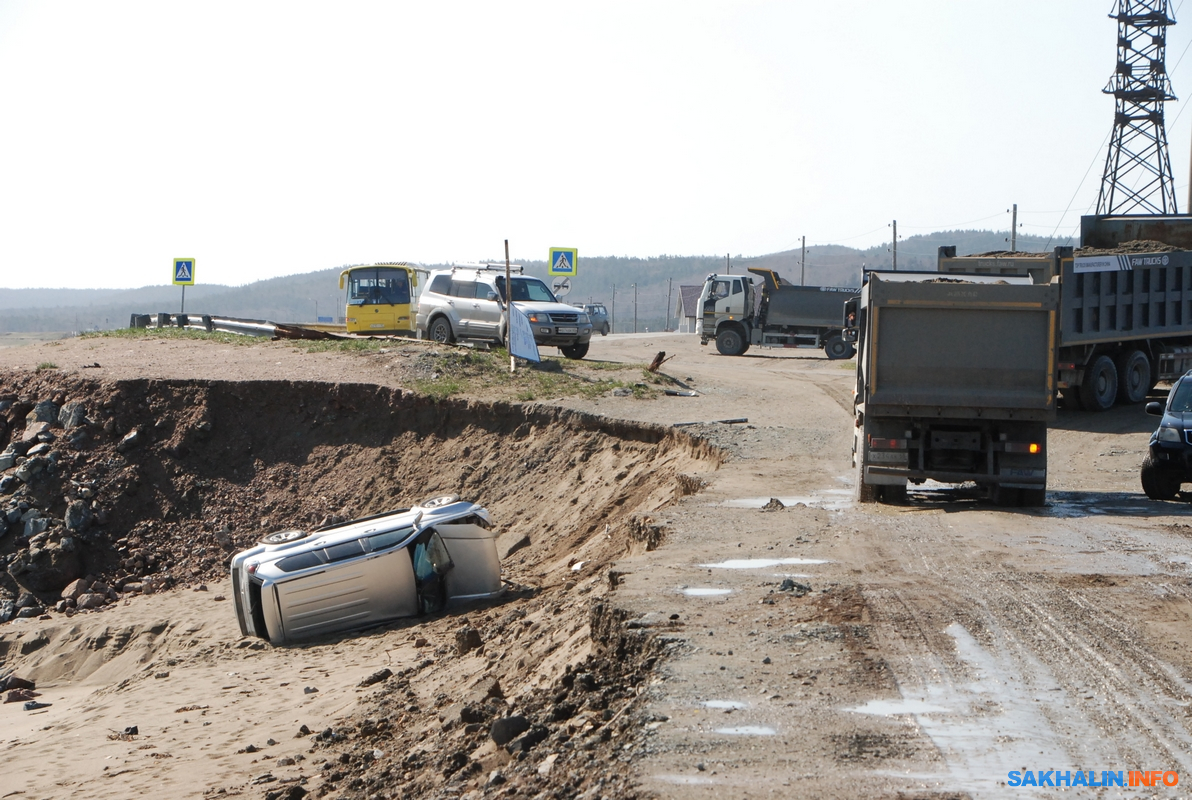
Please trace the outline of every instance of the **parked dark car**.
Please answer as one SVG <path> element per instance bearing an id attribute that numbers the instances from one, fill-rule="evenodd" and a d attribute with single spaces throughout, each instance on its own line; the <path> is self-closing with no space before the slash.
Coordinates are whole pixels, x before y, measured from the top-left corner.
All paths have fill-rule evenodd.
<path id="1" fill-rule="evenodd" d="M 1166 404 L 1152 401 L 1146 405 L 1146 413 L 1162 417 L 1158 428 L 1150 439 L 1149 451 L 1142 464 L 1141 471 L 1141 482 L 1144 491 L 1149 498 L 1157 500 L 1172 500 L 1178 495 L 1182 483 L 1192 482 L 1192 441 L 1189 437 L 1192 426 L 1192 371 L 1177 379 L 1170 391 Z"/>

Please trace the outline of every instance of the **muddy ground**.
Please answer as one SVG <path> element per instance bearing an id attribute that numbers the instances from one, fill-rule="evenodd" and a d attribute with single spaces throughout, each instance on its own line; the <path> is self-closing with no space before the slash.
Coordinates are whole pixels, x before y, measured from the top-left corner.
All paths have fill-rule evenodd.
<path id="1" fill-rule="evenodd" d="M 942 486 L 914 493 L 906 507 L 856 506 L 850 498 L 851 370 L 812 351 L 762 351 L 727 359 L 684 335 L 611 336 L 595 341 L 589 360 L 630 380 L 659 349 L 675 356 L 663 369 L 698 397 L 581 395 L 531 407 L 474 395 L 436 401 L 400 389 L 413 381 L 397 353 L 309 353 L 281 342 L 246 348 L 191 342 L 74 340 L 0 350 L 1 389 L 18 403 L 79 399 L 95 411 L 87 441 L 66 447 L 39 500 L 56 520 L 85 485 L 98 503 L 82 568 L 113 586 L 167 573 L 174 588 L 149 594 L 127 591 L 101 609 L 0 625 L 0 673 L 34 678 L 46 709 L 0 706 L 6 789 L 14 797 L 236 796 L 421 797 L 1047 797 L 1049 791 L 1006 787 L 1009 770 L 1175 770 L 1192 780 L 1192 525 L 1187 504 L 1150 502 L 1139 492 L 1137 471 L 1153 421 L 1135 406 L 1093 416 L 1062 411 L 1049 439 L 1050 503 L 1043 509 L 1004 510 Z M 239 636 L 221 569 L 227 553 L 265 530 L 380 510 L 444 491 L 460 491 L 492 509 L 513 588 L 506 602 L 297 647 L 275 648 Z M 510 753 L 490 736 L 493 720 L 515 715 L 531 726 Z M 133 428 L 148 431 L 138 448 L 116 450 Z M 458 632 L 478 631 L 483 647 L 456 646 Z M 1144 795 L 1127 788 L 1087 790 L 1101 797 Z M 0 540 L 5 555 L 21 549 L 11 532 Z M 671 425 L 746 417 L 747 424 Z M 1162 798 L 1186 795 L 1179 786 L 1154 790 Z"/>

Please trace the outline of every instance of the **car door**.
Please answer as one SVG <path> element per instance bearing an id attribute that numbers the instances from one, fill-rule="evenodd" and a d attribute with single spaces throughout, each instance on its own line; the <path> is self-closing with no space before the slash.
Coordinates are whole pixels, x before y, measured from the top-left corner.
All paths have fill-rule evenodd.
<path id="1" fill-rule="evenodd" d="M 476 294 L 471 322 L 474 326 L 473 331 L 470 335 L 477 338 L 488 338 L 497 339 L 500 335 L 500 326 L 502 318 L 502 310 L 500 304 L 495 300 L 488 300 L 488 294 L 496 292 L 493 287 L 482 281 L 476 281 Z"/>
<path id="2" fill-rule="evenodd" d="M 473 317 L 476 312 L 475 301 L 477 282 L 473 280 L 465 280 L 458 278 L 453 278 L 451 282 L 450 294 L 448 298 L 449 314 L 451 318 L 453 330 L 456 336 L 473 336 L 474 322 Z"/>

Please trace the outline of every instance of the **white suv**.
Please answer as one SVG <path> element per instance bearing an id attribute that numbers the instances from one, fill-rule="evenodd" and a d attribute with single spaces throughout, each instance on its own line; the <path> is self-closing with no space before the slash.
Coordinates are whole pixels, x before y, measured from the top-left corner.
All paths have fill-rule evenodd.
<path id="1" fill-rule="evenodd" d="M 503 306 L 505 295 L 505 268 L 501 267 L 460 267 L 432 272 L 428 284 L 420 296 L 416 317 L 416 327 L 425 337 L 441 342 L 451 342 L 462 338 L 491 340 L 503 345 L 506 339 Z M 587 354 L 592 333 L 592 324 L 588 315 L 575 307 L 559 302 L 544 282 L 537 278 L 523 275 L 519 266 L 511 277 L 513 302 L 528 316 L 538 346 L 557 346 L 567 358 L 581 359 Z"/>

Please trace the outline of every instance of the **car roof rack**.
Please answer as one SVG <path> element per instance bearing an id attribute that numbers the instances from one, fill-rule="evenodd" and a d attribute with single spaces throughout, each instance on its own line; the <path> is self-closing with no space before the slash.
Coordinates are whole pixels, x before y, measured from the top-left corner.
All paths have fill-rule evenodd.
<path id="1" fill-rule="evenodd" d="M 503 271 L 507 268 L 505 264 L 485 263 L 466 263 L 452 266 L 452 272 L 458 269 L 466 269 L 482 271 Z M 510 271 L 519 274 L 523 274 L 524 270 L 523 265 L 511 264 L 509 267 Z"/>

